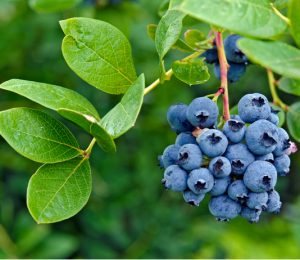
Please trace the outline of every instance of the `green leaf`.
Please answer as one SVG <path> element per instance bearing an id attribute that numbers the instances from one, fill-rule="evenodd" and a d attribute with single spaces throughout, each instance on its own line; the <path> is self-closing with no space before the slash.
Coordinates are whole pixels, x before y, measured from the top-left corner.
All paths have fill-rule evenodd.
<path id="1" fill-rule="evenodd" d="M 155 24 L 148 24 L 147 27 L 147 33 L 150 39 L 155 40 L 155 35 L 157 27 L 157 25 Z"/>
<path id="2" fill-rule="evenodd" d="M 76 74 L 91 85 L 105 92 L 112 94 L 120 94 L 125 92 L 132 84 L 136 78 L 136 74 L 132 58 L 130 44 L 126 37 L 115 27 L 105 22 L 88 18 L 73 18 L 65 20 L 59 22 L 66 36 L 63 41 L 62 48 L 63 55 L 67 63 Z"/>
<path id="3" fill-rule="evenodd" d="M 193 48 L 199 48 L 199 43 L 200 43 L 206 39 L 205 35 L 200 31 L 196 29 L 189 29 L 184 33 L 184 37 L 187 44 Z"/>
<path id="4" fill-rule="evenodd" d="M 287 123 L 289 131 L 293 138 L 298 142 L 300 142 L 300 102 L 296 102 L 298 103 L 294 103 L 291 107 L 290 105 L 287 115 Z"/>
<path id="5" fill-rule="evenodd" d="M 240 34 L 252 36 L 260 38 L 268 38 L 273 37 L 284 32 L 286 28 L 285 22 L 278 16 L 274 12 L 271 7 L 269 0 L 213 0 L 183 0 L 180 5 L 177 3 L 173 5 L 176 10 L 179 10 L 195 18 L 229 30 Z"/>
<path id="6" fill-rule="evenodd" d="M 250 60 L 261 65 L 266 68 L 269 68 L 275 72 L 282 75 L 296 79 L 300 79 L 300 50 L 285 43 L 281 42 L 266 42 L 257 40 L 242 38 L 244 39 L 239 40 L 238 44 L 243 52 L 248 56 Z"/>
<path id="7" fill-rule="evenodd" d="M 290 0 L 288 6 L 288 16 L 290 20 L 291 24 L 291 31 L 294 39 L 298 46 L 300 47 L 300 15 L 299 17 L 300 11 L 300 1 L 298 0 Z"/>
<path id="8" fill-rule="evenodd" d="M 173 70 L 175 76 L 180 80 L 190 85 L 202 84 L 209 80 L 210 76 L 206 65 L 203 61 L 202 59 L 192 59 L 190 60 L 179 60 L 174 62 L 172 66 L 172 70 Z"/>
<path id="9" fill-rule="evenodd" d="M 278 9 L 283 9 L 287 7 L 288 5 L 289 0 L 275 0 L 274 2 L 274 6 Z"/>
<path id="10" fill-rule="evenodd" d="M 31 178 L 28 185 L 27 196 L 27 206 L 32 216 L 37 223 L 53 223 L 67 219 L 78 213 L 86 204 L 90 196 L 92 184 L 91 173 L 89 162 L 86 158 L 79 157 L 68 161 L 55 164 L 48 164 L 41 166 Z"/>
<path id="11" fill-rule="evenodd" d="M 8 142 L 9 145 L 22 155 L 34 161 L 44 163 L 54 163 L 68 160 L 77 156 L 82 153 L 75 138 L 69 130 L 61 123 L 47 114 L 40 111 L 27 108 L 15 108 L 0 112 L 0 133 L 4 139 Z"/>
<path id="12" fill-rule="evenodd" d="M 279 84 L 279 89 L 287 93 L 294 95 L 300 96 L 300 80 L 291 79 L 289 78 L 284 77 L 280 79 Z"/>
<path id="13" fill-rule="evenodd" d="M 38 12 L 56 12 L 63 11 L 69 9 L 73 7 L 82 1 L 83 0 L 29 0 L 29 4 L 31 8 Z"/>
<path id="14" fill-rule="evenodd" d="M 138 77 L 138 78 L 135 82 L 124 95 L 121 100 L 112 110 L 108 112 L 100 122 L 101 126 L 114 138 L 116 138 L 120 136 L 126 132 L 132 127 L 133 127 L 135 123 L 141 108 L 143 101 L 144 92 L 145 84 L 145 79 L 143 74 Z"/>

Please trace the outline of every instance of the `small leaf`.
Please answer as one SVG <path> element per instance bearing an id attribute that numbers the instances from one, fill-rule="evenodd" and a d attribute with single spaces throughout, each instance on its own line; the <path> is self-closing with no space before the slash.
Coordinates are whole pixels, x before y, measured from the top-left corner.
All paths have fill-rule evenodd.
<path id="1" fill-rule="evenodd" d="M 298 0 L 290 0 L 288 6 L 288 14 L 291 24 L 291 31 L 294 39 L 298 46 L 300 47 L 300 16 L 299 18 L 300 10 L 300 1 Z"/>
<path id="2" fill-rule="evenodd" d="M 287 26 L 283 20 L 279 16 L 275 14 L 271 7 L 269 0 L 213 0 L 182 0 L 180 4 L 175 0 L 172 7 L 202 21 L 218 26 L 243 35 L 247 35 L 262 38 L 269 38 L 275 36 L 284 32 Z"/>
<path id="3" fill-rule="evenodd" d="M 132 58 L 130 44 L 126 37 L 115 27 L 105 22 L 88 18 L 71 18 L 60 22 L 62 28 L 66 36 L 63 41 L 62 48 L 64 58 L 72 70 L 81 78 L 93 86 L 105 92 L 112 94 L 120 94 L 125 92 L 132 84 L 136 78 L 136 74 Z"/>
<path id="4" fill-rule="evenodd" d="M 205 35 L 200 31 L 196 29 L 189 29 L 184 33 L 184 37 L 187 44 L 193 48 L 199 48 L 199 43 L 200 43 L 206 39 Z"/>
<path id="5" fill-rule="evenodd" d="M 298 142 L 300 142 L 300 102 L 296 102 L 298 103 L 294 103 L 291 107 L 290 105 L 287 115 L 287 123 L 289 131 L 293 138 Z"/>
<path id="6" fill-rule="evenodd" d="M 143 102 L 144 91 L 145 85 L 145 79 L 143 74 L 138 77 L 138 78 L 132 86 L 128 90 L 122 98 L 122 99 L 112 110 L 108 112 L 100 122 L 101 126 L 114 138 L 116 138 L 120 136 L 126 132 L 132 127 L 133 127 L 137 118 Z"/>
<path id="7" fill-rule="evenodd" d="M 150 39 L 155 40 L 155 35 L 157 27 L 157 25 L 155 24 L 148 24 L 147 27 L 147 33 Z"/>
<path id="8" fill-rule="evenodd" d="M 68 161 L 55 164 L 46 164 L 40 167 L 37 171 L 31 178 L 28 185 L 27 196 L 27 205 L 32 216 L 37 223 L 52 223 L 61 221 L 69 218 L 75 215 L 84 207 L 88 200 L 91 192 L 92 181 L 91 176 L 91 171 L 89 161 L 85 158 L 79 157 Z"/>
<path id="9" fill-rule="evenodd" d="M 162 0 L 158 10 L 158 14 L 161 18 L 167 11 L 169 6 L 169 0 Z"/>
<path id="10" fill-rule="evenodd" d="M 275 72 L 282 75 L 296 79 L 300 79 L 300 50 L 294 47 L 282 42 L 266 42 L 257 40 L 242 38 L 244 39 L 239 40 L 238 44 L 243 52 L 248 56 L 250 60 L 261 65 L 266 68 L 269 68 Z"/>
<path id="11" fill-rule="evenodd" d="M 187 61 L 181 60 L 175 61 L 172 66 L 173 71 L 175 76 L 180 80 L 190 85 L 202 84 L 209 80 L 210 77 L 207 66 L 205 64 L 202 59 L 194 59 L 190 60 L 185 60 Z"/>
<path id="12" fill-rule="evenodd" d="M 83 0 L 29 0 L 29 4 L 31 8 L 38 12 L 56 12 L 63 11 L 69 9 L 73 7 L 82 1 Z"/>
<path id="13" fill-rule="evenodd" d="M 34 161 L 44 163 L 54 163 L 68 160 L 77 156 L 82 153 L 75 138 L 69 130 L 61 123 L 47 114 L 40 111 L 27 108 L 15 108 L 0 112 L 0 133 L 4 139 L 8 142 L 9 145 L 22 155 Z"/>
<path id="14" fill-rule="evenodd" d="M 279 84 L 279 89 L 287 93 L 294 95 L 300 96 L 300 80 L 291 79 L 289 78 L 284 77 L 280 79 Z"/>

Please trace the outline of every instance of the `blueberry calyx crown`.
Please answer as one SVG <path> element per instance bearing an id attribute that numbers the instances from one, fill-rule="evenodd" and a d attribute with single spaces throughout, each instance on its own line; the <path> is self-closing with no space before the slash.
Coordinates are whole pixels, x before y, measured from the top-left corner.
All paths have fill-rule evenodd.
<path id="1" fill-rule="evenodd" d="M 231 166 L 237 169 L 240 169 L 244 167 L 244 164 L 241 160 L 237 159 L 238 160 L 233 160 L 231 164 L 233 165 Z"/>
<path id="2" fill-rule="evenodd" d="M 207 138 L 210 142 L 211 144 L 215 144 L 219 143 L 222 139 L 223 138 L 219 136 L 214 133 L 212 133 L 212 134 L 207 137 Z"/>
<path id="3" fill-rule="evenodd" d="M 194 185 L 195 189 L 199 191 L 205 189 L 207 185 L 206 186 L 206 181 L 202 180 L 198 180 Z"/>
<path id="4" fill-rule="evenodd" d="M 199 121 L 200 123 L 204 123 L 209 117 L 209 113 L 206 111 L 198 111 L 195 115 Z"/>
<path id="5" fill-rule="evenodd" d="M 220 172 L 224 164 L 222 160 L 220 159 L 219 159 L 214 163 L 213 168 L 213 170 L 218 173 L 219 172 Z"/>
<path id="6" fill-rule="evenodd" d="M 277 144 L 277 142 L 270 134 L 265 132 L 265 134 L 264 132 L 261 139 L 261 143 L 266 147 L 270 147 L 273 146 Z"/>
<path id="7" fill-rule="evenodd" d="M 230 128 L 233 132 L 237 132 L 243 128 L 245 124 L 245 123 L 235 120 L 230 120 L 229 119 L 228 124 Z"/>
<path id="8" fill-rule="evenodd" d="M 261 97 L 257 97 L 259 98 L 254 98 L 252 99 L 252 103 L 254 106 L 261 107 L 264 105 L 265 105 L 265 100 Z"/>

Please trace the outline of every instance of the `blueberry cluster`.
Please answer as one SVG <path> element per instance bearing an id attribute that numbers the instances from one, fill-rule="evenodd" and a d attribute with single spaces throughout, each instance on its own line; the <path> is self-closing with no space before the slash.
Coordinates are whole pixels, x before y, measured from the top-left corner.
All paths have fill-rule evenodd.
<path id="1" fill-rule="evenodd" d="M 278 115 L 271 107 L 266 97 L 261 94 L 255 93 L 243 96 L 238 103 L 238 115 L 233 115 L 224 125 L 222 129 L 217 129 L 219 111 L 216 103 L 206 97 L 200 97 L 193 100 L 189 105 L 181 104 L 172 105 L 168 110 L 167 119 L 173 131 L 178 134 L 175 143 L 167 147 L 159 158 L 160 166 L 165 169 L 162 183 L 165 188 L 174 191 L 183 193 L 184 200 L 191 205 L 198 206 L 205 196 L 210 194 L 209 210 L 219 221 L 227 221 L 239 215 L 251 222 L 257 222 L 262 211 L 274 213 L 279 213 L 281 206 L 280 197 L 275 188 L 278 176 L 285 176 L 289 173 L 290 161 L 289 155 L 291 143 L 287 132 L 282 128 L 278 128 L 279 120 Z"/>
<path id="2" fill-rule="evenodd" d="M 239 80 L 241 76 L 245 74 L 247 65 L 249 65 L 249 61 L 245 54 L 239 49 L 237 45 L 237 41 L 242 37 L 238 35 L 234 34 L 225 38 L 224 43 L 224 47 L 226 55 L 227 60 L 229 65 L 228 75 L 228 80 L 231 84 Z M 205 58 L 205 61 L 210 64 L 214 64 L 214 73 L 219 80 L 220 78 L 220 65 L 218 59 L 218 53 L 215 45 L 210 49 L 203 53 L 201 56 Z"/>

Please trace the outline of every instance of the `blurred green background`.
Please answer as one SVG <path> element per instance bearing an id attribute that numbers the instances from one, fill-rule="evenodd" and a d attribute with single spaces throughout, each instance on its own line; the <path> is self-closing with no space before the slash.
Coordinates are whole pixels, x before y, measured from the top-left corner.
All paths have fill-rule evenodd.
<path id="1" fill-rule="evenodd" d="M 293 163 L 291 173 L 289 177 L 279 179 L 278 187 L 284 203 L 282 212 L 278 216 L 263 214 L 258 224 L 251 224 L 240 218 L 234 220 L 229 223 L 217 223 L 207 210 L 207 198 L 198 209 L 185 204 L 180 194 L 164 191 L 160 183 L 162 172 L 157 165 L 156 159 L 166 146 L 174 142 L 175 134 L 170 131 L 165 116 L 168 106 L 178 102 L 189 102 L 195 97 L 215 92 L 219 85 L 213 75 L 208 84 L 188 88 L 174 78 L 147 95 L 135 128 L 117 140 L 118 150 L 116 154 L 105 154 L 97 146 L 91 158 L 93 177 L 93 191 L 88 204 L 78 215 L 66 221 L 51 225 L 37 225 L 32 219 L 26 207 L 26 188 L 30 177 L 39 165 L 20 156 L 10 148 L 1 137 L 0 144 L 0 258 L 300 258 L 300 178 L 299 173 L 300 153 L 292 156 Z M 158 59 L 153 41 L 147 37 L 146 29 L 147 23 L 157 23 L 159 19 L 158 12 L 161 0 L 123 1 L 122 5 L 114 5 L 96 9 L 86 4 L 81 4 L 75 8 L 61 13 L 49 14 L 37 14 L 29 8 L 26 0 L 0 0 L 0 82 L 13 78 L 19 78 L 61 85 L 76 90 L 90 99 L 103 116 L 121 97 L 111 96 L 89 86 L 75 75 L 64 62 L 60 49 L 63 34 L 58 24 L 59 20 L 77 16 L 92 17 L 110 22 L 124 32 L 132 44 L 134 60 L 138 73 L 144 72 L 149 84 L 158 76 Z M 247 73 L 238 83 L 230 86 L 231 102 L 233 106 L 243 94 L 257 91 L 265 94 L 270 98 L 264 69 L 253 65 L 248 68 Z M 16 106 L 41 107 L 23 98 L 1 90 L 0 95 L 0 110 Z M 92 139 L 77 127 L 48 111 L 68 125 L 84 148 Z M 186 24 L 206 31 L 210 29 L 205 25 L 186 20 Z M 167 68 L 171 61 L 183 55 L 173 50 L 168 57 Z M 286 103 L 295 101 L 294 97 L 280 93 Z"/>

